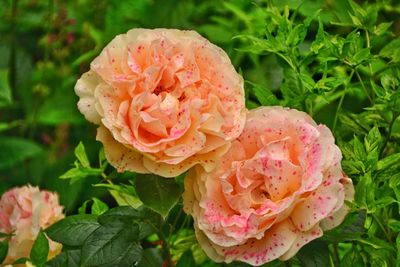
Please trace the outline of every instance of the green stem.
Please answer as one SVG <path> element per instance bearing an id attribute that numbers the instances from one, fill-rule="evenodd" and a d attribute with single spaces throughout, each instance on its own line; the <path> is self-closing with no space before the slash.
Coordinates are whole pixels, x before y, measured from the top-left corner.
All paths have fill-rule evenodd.
<path id="1" fill-rule="evenodd" d="M 383 225 L 379 219 L 378 216 L 377 216 L 373 213 L 372 212 L 372 216 L 374 219 L 376 221 L 383 232 L 386 238 L 390 243 L 391 241 L 391 239 L 388 233 Z"/>
<path id="2" fill-rule="evenodd" d="M 154 229 L 156 230 L 159 237 L 162 242 L 162 249 L 163 255 L 167 263 L 167 265 L 168 267 L 172 267 L 173 266 L 172 262 L 171 253 L 170 255 L 170 250 L 168 242 L 163 233 L 161 227 L 159 230 L 158 228 L 153 226 Z"/>
<path id="3" fill-rule="evenodd" d="M 338 249 L 336 244 L 333 244 L 333 251 L 334 265 L 332 266 L 339 265 L 340 261 L 340 259 Z"/>
<path id="4" fill-rule="evenodd" d="M 393 115 L 393 117 L 389 125 L 388 134 L 386 138 L 385 139 L 384 143 L 380 152 L 380 158 L 381 158 L 386 147 L 391 137 L 392 133 L 392 131 L 394 123 L 399 116 L 399 114 L 395 114 L 397 115 Z"/>
<path id="5" fill-rule="evenodd" d="M 373 101 L 368 92 L 367 88 L 366 88 L 364 83 L 362 79 L 357 70 L 355 72 L 360 82 L 365 93 L 371 104 L 373 103 Z"/>
<path id="6" fill-rule="evenodd" d="M 348 83 L 350 83 L 355 71 L 353 68 L 352 70 L 347 83 L 346 83 L 344 91 L 340 98 L 338 106 L 335 114 L 333 126 L 333 132 L 335 129 L 337 124 L 338 114 L 340 110 L 345 96 L 347 91 L 348 85 Z"/>

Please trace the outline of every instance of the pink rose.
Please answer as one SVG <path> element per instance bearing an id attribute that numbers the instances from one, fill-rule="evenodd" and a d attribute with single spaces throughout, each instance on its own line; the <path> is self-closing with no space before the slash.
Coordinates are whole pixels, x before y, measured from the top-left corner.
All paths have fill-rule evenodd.
<path id="1" fill-rule="evenodd" d="M 341 170 L 341 152 L 335 144 L 332 134 L 326 126 L 317 124 L 306 113 L 280 107 L 262 107 L 249 112 L 244 130 L 238 139 L 233 142 L 231 148 L 222 158 L 219 166 L 210 174 L 199 168 L 195 168 L 190 171 L 185 179 L 184 205 L 185 211 L 193 216 L 198 241 L 210 258 L 216 261 L 243 261 L 257 266 L 276 259 L 286 260 L 295 255 L 302 246 L 323 234 L 323 230 L 331 229 L 341 223 L 348 211 L 344 200 L 352 200 L 354 193 L 352 182 Z"/>
<path id="2" fill-rule="evenodd" d="M 41 191 L 36 187 L 28 186 L 14 188 L 4 193 L 0 200 L 0 232 L 5 233 L 14 234 L 9 241 L 9 247 L 7 256 L 3 264 L 10 264 L 22 257 L 29 257 L 32 246 L 41 227 L 43 230 L 64 217 L 63 212 L 63 207 L 59 205 L 58 194 L 45 191 Z M 49 240 L 49 251 L 48 260 L 61 252 L 62 246 L 61 244 Z"/>
<path id="3" fill-rule="evenodd" d="M 99 125 L 97 139 L 103 143 L 108 161 L 121 172 L 128 171 L 143 173 L 155 173 L 165 177 L 171 177 L 181 174 L 195 164 L 200 164 L 208 171 L 214 168 L 217 159 L 227 151 L 230 141 L 235 139 L 242 131 L 245 120 L 245 113 L 243 79 L 235 70 L 225 52 L 202 37 L 197 32 L 163 29 L 135 29 L 114 38 L 91 64 L 91 69 L 78 80 L 75 90 L 79 98 L 78 107 L 87 120 Z"/>

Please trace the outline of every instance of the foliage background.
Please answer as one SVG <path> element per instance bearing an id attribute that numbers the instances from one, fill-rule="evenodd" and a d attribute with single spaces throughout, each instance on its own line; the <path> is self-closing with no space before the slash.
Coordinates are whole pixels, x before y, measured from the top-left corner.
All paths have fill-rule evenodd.
<path id="1" fill-rule="evenodd" d="M 288 1 L 238 0 L 223 1 L 209 0 L 131 0 L 127 1 L 93 0 L 62 1 L 58 0 L 0 0 L 0 193 L 14 186 L 28 183 L 59 192 L 63 204 L 68 214 L 75 214 L 85 200 L 97 196 L 110 206 L 117 205 L 105 189 L 90 186 L 102 180 L 97 174 L 73 181 L 57 178 L 70 169 L 75 158 L 74 149 L 80 141 L 84 142 L 90 162 L 96 162 L 100 145 L 95 140 L 95 126 L 86 122 L 76 109 L 77 98 L 73 90 L 75 82 L 82 73 L 88 70 L 90 62 L 114 36 L 136 27 L 194 29 L 225 50 L 235 66 L 245 78 L 247 108 L 263 105 L 283 105 L 306 111 L 318 122 L 326 124 L 332 129 L 344 156 L 343 168 L 356 184 L 356 199 L 352 207 L 353 211 L 343 226 L 306 247 L 289 265 L 322 266 L 333 264 L 344 266 L 400 266 L 399 210 L 400 190 L 400 119 L 400 80 L 400 3 L 395 0 L 364 1 L 332 0 L 292 0 Z M 116 176 L 117 181 L 127 183 L 135 174 Z M 317 248 L 326 258 L 307 255 Z"/>

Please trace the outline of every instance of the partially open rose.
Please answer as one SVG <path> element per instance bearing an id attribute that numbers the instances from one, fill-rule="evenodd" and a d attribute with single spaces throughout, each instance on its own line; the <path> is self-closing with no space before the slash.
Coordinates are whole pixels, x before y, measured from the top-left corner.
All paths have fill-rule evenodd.
<path id="1" fill-rule="evenodd" d="M 334 143 L 334 139 L 329 129 L 323 125 L 317 125 L 306 113 L 279 107 L 262 107 L 249 112 L 244 130 L 238 139 L 233 142 L 229 151 L 222 157 L 220 165 L 209 174 L 200 168 L 193 168 L 185 178 L 184 207 L 186 212 L 193 216 L 198 240 L 209 257 L 216 261 L 230 262 L 235 260 L 242 261 L 258 266 L 275 259 L 287 260 L 297 253 L 302 246 L 323 234 L 323 230 L 332 228 L 341 223 L 348 211 L 344 199 L 352 200 L 354 192 L 351 180 L 341 171 L 341 152 Z"/>
<path id="2" fill-rule="evenodd" d="M 24 257 L 29 258 L 30 252 L 34 242 L 41 228 L 44 229 L 55 223 L 63 218 L 63 208 L 59 203 L 57 194 L 46 191 L 40 191 L 38 187 L 24 186 L 11 189 L 2 195 L 0 202 L 0 233 L 13 234 L 9 242 L 9 247 L 7 256 L 3 264 L 11 264 L 16 260 Z M 61 244 L 49 240 L 49 251 L 48 260 L 61 252 L 62 246 Z"/>
<path id="3" fill-rule="evenodd" d="M 75 90 L 80 99 L 78 107 L 88 120 L 99 125 L 97 139 L 103 143 L 108 161 L 120 171 L 133 171 L 141 173 L 151 172 L 167 177 L 172 177 L 182 173 L 195 164 L 200 164 L 208 171 L 214 168 L 216 159 L 226 152 L 229 147 L 229 142 L 240 134 L 244 125 L 245 115 L 243 80 L 233 67 L 225 52 L 193 31 L 187 31 L 160 29 L 134 29 L 114 38 L 91 64 L 91 69 L 80 78 L 76 85 Z"/>

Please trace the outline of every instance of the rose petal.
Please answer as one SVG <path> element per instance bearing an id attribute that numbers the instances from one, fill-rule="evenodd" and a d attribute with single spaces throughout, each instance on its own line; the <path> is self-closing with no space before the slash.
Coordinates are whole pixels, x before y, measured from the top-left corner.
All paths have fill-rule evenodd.
<path id="1" fill-rule="evenodd" d="M 97 135 L 96 139 L 103 143 L 106 157 L 109 162 L 120 172 L 127 170 L 134 172 L 143 173 L 150 173 L 144 166 L 143 161 L 143 155 L 137 152 L 122 145 L 115 140 L 110 133 L 104 126 L 100 125 L 97 131 Z"/>

